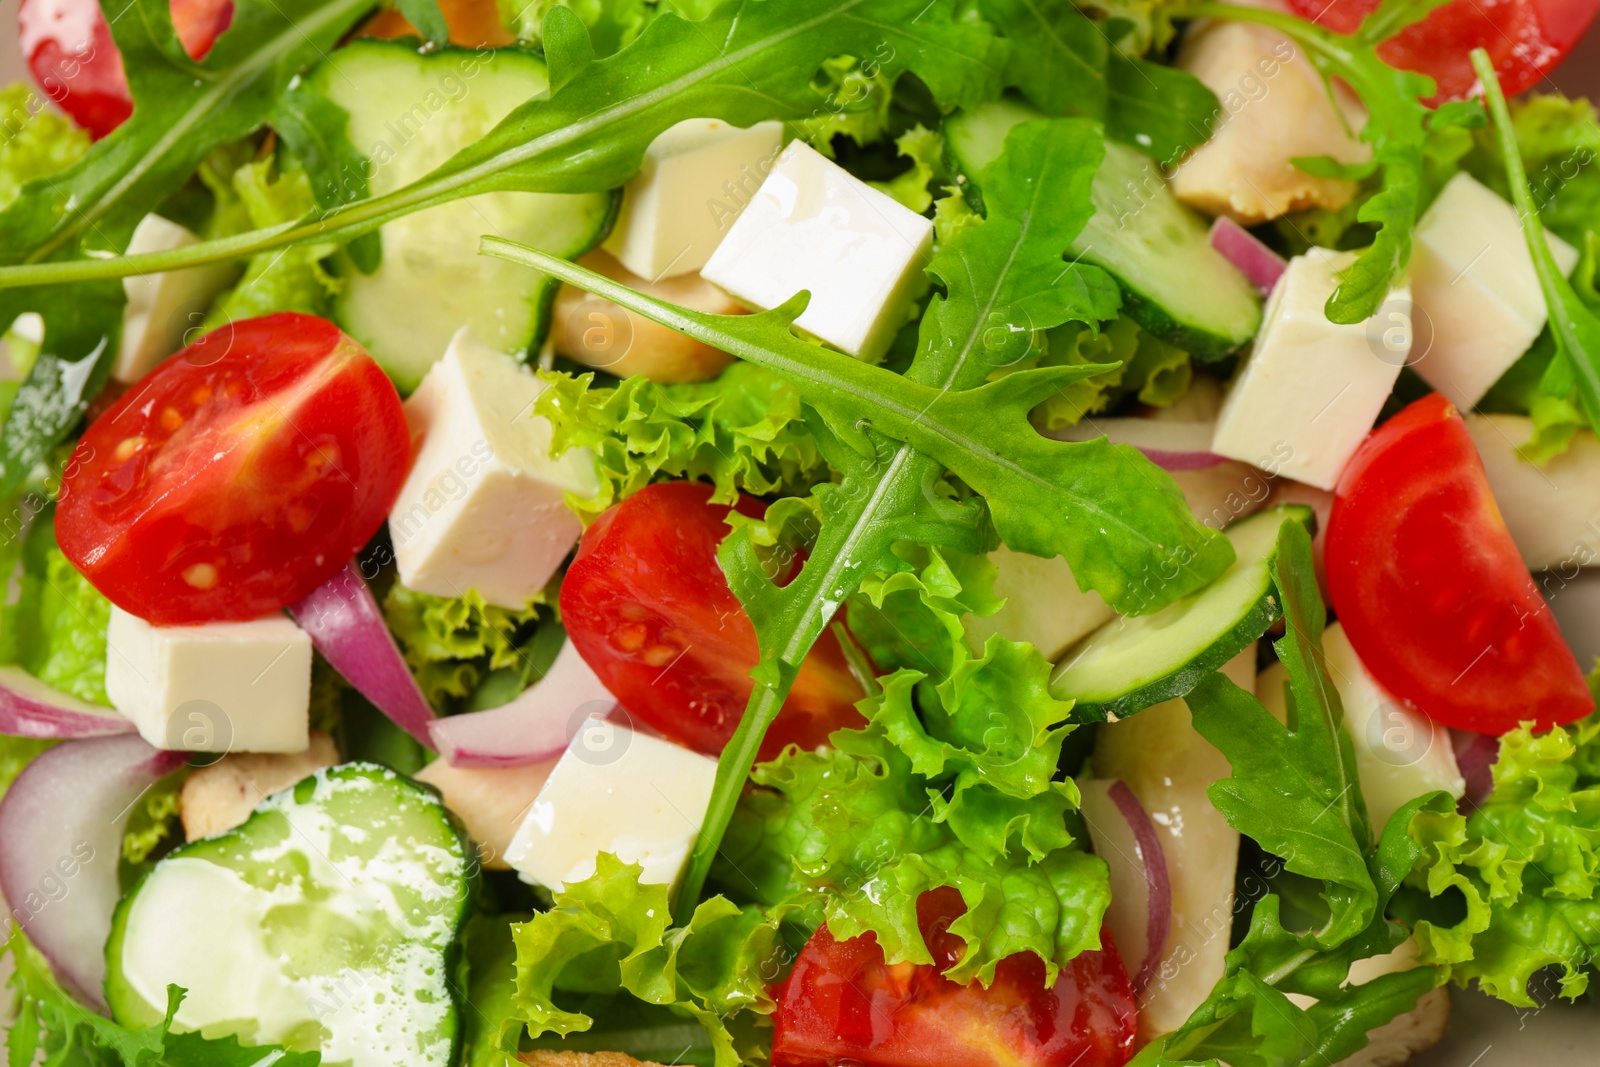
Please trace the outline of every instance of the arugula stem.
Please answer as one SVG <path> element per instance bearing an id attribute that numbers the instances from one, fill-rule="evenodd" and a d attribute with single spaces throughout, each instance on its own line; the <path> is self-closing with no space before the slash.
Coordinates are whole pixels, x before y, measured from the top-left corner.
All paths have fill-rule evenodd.
<path id="1" fill-rule="evenodd" d="M 1584 338 L 1600 338 L 1600 323 L 1584 304 L 1556 264 L 1546 239 L 1538 210 L 1534 204 L 1507 102 L 1487 52 L 1481 48 L 1472 51 L 1471 60 L 1481 84 L 1492 116 L 1510 188 L 1548 310 L 1550 328 L 1556 337 L 1558 353 L 1563 354 L 1576 374 L 1580 403 L 1591 426 L 1600 429 L 1600 355 Z"/>

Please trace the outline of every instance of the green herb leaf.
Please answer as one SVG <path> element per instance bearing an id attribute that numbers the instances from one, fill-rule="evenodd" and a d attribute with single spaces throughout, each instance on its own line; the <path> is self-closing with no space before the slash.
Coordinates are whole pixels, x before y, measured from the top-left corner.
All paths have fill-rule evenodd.
<path id="1" fill-rule="evenodd" d="M 1323 661 L 1321 639 L 1325 616 L 1312 566 L 1309 536 L 1300 522 L 1285 520 L 1272 570 L 1288 629 L 1275 646 L 1288 671 L 1288 724 L 1281 724 L 1256 700 L 1220 674 L 1209 675 L 1186 699 L 1192 710 L 1196 730 L 1228 757 L 1233 776 L 1213 784 L 1208 791 L 1214 805 L 1235 828 L 1285 860 L 1288 870 L 1321 880 L 1332 917 L 1317 939 L 1322 948 L 1342 944 L 1372 920 L 1378 897 L 1365 861 L 1372 837 L 1358 783 L 1353 748 L 1342 728 L 1343 706 Z"/>
<path id="2" fill-rule="evenodd" d="M 647 1003 L 664 1006 L 699 1022 L 713 1042 L 717 1067 L 738 1067 L 742 1059 L 722 1017 L 744 1010 L 770 1012 L 773 1005 L 766 985 L 777 976 L 777 954 L 781 946 L 777 924 L 754 908 L 739 908 L 720 896 L 700 902 L 682 927 L 671 927 L 668 886 L 639 882 L 641 869 L 601 852 L 595 874 L 556 893 L 554 908 L 512 928 L 516 947 L 516 1006 L 531 1035 L 581 1033 L 595 1024 L 590 1016 L 556 1006 L 555 991 L 604 995 L 624 991 Z"/>
<path id="3" fill-rule="evenodd" d="M 1483 49 L 1474 49 L 1471 60 L 1481 81 L 1499 139 L 1502 161 L 1549 314 L 1549 328 L 1555 344 L 1555 354 L 1545 379 L 1546 391 L 1560 395 L 1561 390 L 1550 388 L 1552 373 L 1563 384 L 1570 380 L 1590 426 L 1600 426 L 1600 317 L 1581 300 L 1570 282 L 1562 275 L 1545 240 L 1542 222 L 1530 191 L 1514 127 L 1492 63 Z"/>
<path id="4" fill-rule="evenodd" d="M 1125 56 L 1114 48 L 1102 28 L 1067 0 L 981 0 L 978 10 L 1004 33 L 1012 49 L 1007 78 L 1031 103 L 1048 113 L 1082 115 L 1103 121 L 1108 135 L 1145 153 L 1163 164 L 1172 164 L 1210 137 L 1219 102 L 1214 94 L 1192 74 L 1171 67 Z"/>
<path id="5" fill-rule="evenodd" d="M 437 0 L 396 0 L 396 7 L 411 25 L 417 29 L 427 43 L 437 46 L 441 46 L 449 43 L 449 27 L 441 11 Z"/>

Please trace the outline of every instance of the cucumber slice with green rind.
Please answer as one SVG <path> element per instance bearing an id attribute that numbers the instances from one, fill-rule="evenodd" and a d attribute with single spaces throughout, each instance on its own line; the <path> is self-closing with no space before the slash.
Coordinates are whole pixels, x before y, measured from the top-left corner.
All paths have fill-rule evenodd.
<path id="1" fill-rule="evenodd" d="M 1239 348 L 1258 332 L 1262 315 L 1261 297 L 1248 280 L 1211 247 L 1205 222 L 1172 194 L 1154 161 L 1126 145 L 1107 141 L 1105 158 L 1095 175 L 1091 195 L 1096 211 L 1069 250 L 1071 255 L 1101 267 L 1116 278 L 1124 294 L 1124 311 L 1150 333 L 1203 359 L 1220 357 Z M 964 197 L 981 210 L 981 173 L 1000 153 L 1011 127 L 1045 115 L 1020 100 L 1003 98 L 951 115 L 944 123 L 947 161 L 959 176 Z"/>
<path id="2" fill-rule="evenodd" d="M 379 231 L 383 258 L 374 273 L 347 272 L 333 311 L 340 325 L 374 355 L 404 393 L 414 388 L 460 327 L 469 326 L 482 343 L 511 354 L 533 350 L 547 333 L 557 282 L 525 267 L 478 255 L 480 237 L 489 233 L 571 259 L 598 245 L 612 223 L 619 200 L 614 192 L 563 194 L 506 191 L 486 193 L 440 205 L 385 223 Z M 548 71 L 539 56 L 514 48 L 476 51 L 449 47 L 421 54 L 411 42 L 362 39 L 340 48 L 307 75 L 306 85 L 347 112 L 346 134 L 355 150 L 366 157 L 369 192 L 376 197 L 412 183 L 488 133 L 509 111 L 548 90 Z"/>
<path id="3" fill-rule="evenodd" d="M 320 771 L 265 801 L 240 828 L 175 849 L 139 881 L 118 906 L 107 946 L 107 1000 L 118 1023 L 138 1028 L 161 1021 L 169 983 L 189 990 L 176 1016 L 176 1029 L 236 1035 L 243 1044 L 282 1045 L 297 1051 L 321 1051 L 323 1063 L 368 1067 L 451 1067 L 459 1058 L 462 1044 L 460 934 L 474 906 L 478 866 L 474 849 L 435 791 L 380 765 L 353 763 Z"/>
<path id="4" fill-rule="evenodd" d="M 1221 667 L 1262 636 L 1282 614 L 1270 570 L 1284 522 L 1300 522 L 1310 530 L 1316 525 L 1313 511 L 1302 505 L 1283 505 L 1230 525 L 1226 533 L 1236 552 L 1236 562 L 1207 587 L 1151 615 L 1117 618 L 1070 649 L 1053 673 L 1049 689 L 1056 698 L 1076 700 L 1073 717 L 1078 722 L 1124 718 L 1157 703 L 1186 695 L 1202 678 Z"/>

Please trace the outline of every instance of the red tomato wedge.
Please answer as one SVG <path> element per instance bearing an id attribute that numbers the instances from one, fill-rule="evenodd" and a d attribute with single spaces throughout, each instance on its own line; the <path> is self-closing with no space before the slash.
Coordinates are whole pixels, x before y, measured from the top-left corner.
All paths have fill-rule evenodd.
<path id="1" fill-rule="evenodd" d="M 1473 96 L 1478 83 L 1468 55 L 1478 46 L 1487 50 L 1508 97 L 1532 88 L 1573 49 L 1600 9 L 1600 0 L 1453 0 L 1383 44 L 1378 54 L 1392 66 L 1429 75 L 1438 83 L 1434 103 Z M 1338 32 L 1352 33 L 1364 17 L 1378 7 L 1380 0 L 1288 0 L 1293 12 Z"/>
<path id="2" fill-rule="evenodd" d="M 778 992 L 771 1067 L 1096 1067 L 1118 1067 L 1131 1058 L 1137 1025 L 1136 1004 L 1125 968 L 1104 931 L 1105 950 L 1083 953 L 1066 965 L 1048 990 L 1043 962 L 1029 952 L 1002 960 L 990 987 L 957 984 L 941 976 L 965 949 L 963 940 L 948 933 L 949 924 L 966 910 L 958 891 L 950 887 L 924 893 L 918 902 L 918 922 L 935 964 L 888 964 L 873 935 L 836 941 L 824 925 L 809 940 Z"/>
<path id="3" fill-rule="evenodd" d="M 1584 676 L 1521 559 L 1492 496 L 1483 467 L 1459 412 L 1438 393 L 1413 403 L 1372 433 L 1346 467 L 1335 493 L 1326 539 L 1326 567 L 1331 603 L 1363 664 L 1390 693 L 1440 724 L 1481 733 L 1502 734 L 1528 719 L 1544 727 L 1579 719 L 1594 708 Z"/>
<path id="4" fill-rule="evenodd" d="M 105 136 L 131 115 L 132 103 L 122 61 L 97 0 L 22 0 L 18 10 L 21 50 L 41 90 L 96 139 Z M 223 31 L 231 24 L 234 11 L 232 0 L 170 0 L 170 12 L 175 32 L 186 52 L 196 60 L 203 59 Z"/>
<path id="5" fill-rule="evenodd" d="M 108 408 L 80 440 L 63 481 L 55 525 L 60 547 L 96 588 L 122 609 L 161 625 L 252 619 L 304 597 L 346 565 L 381 526 L 402 485 L 410 459 L 410 437 L 398 395 L 386 375 L 358 344 L 324 319 L 286 312 L 220 327 L 161 365 Z"/>
<path id="6" fill-rule="evenodd" d="M 708 754 L 719 754 L 739 723 L 755 683 L 749 675 L 760 659 L 754 627 L 730 589 L 716 559 L 717 547 L 729 532 L 724 517 L 733 509 L 708 502 L 713 488 L 700 482 L 653 484 L 605 512 L 586 533 L 561 585 L 560 610 L 569 638 L 592 669 L 628 711 L 669 738 Z M 825 633 L 805 662 L 780 715 L 764 740 L 760 757 L 772 758 L 789 742 L 808 749 L 823 744 L 834 730 L 863 723 L 853 704 L 864 696 L 833 636 Z M 759 516 L 765 505 L 745 497 L 737 505 L 742 513 Z"/>

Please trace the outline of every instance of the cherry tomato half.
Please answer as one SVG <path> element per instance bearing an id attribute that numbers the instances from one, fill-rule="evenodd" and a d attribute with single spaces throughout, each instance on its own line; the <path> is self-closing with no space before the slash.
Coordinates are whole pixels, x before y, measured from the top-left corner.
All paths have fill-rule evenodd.
<path id="1" fill-rule="evenodd" d="M 1544 727 L 1581 718 L 1594 707 L 1584 676 L 1534 584 L 1501 517 L 1467 428 L 1456 409 L 1439 394 L 1431 394 L 1404 409 L 1369 436 L 1342 473 L 1329 519 L 1325 559 L 1331 603 L 1363 664 L 1391 694 L 1445 726 L 1498 735 L 1529 719 Z"/>
<path id="2" fill-rule="evenodd" d="M 1044 963 L 1029 952 L 1001 960 L 991 986 L 960 985 L 941 976 L 965 949 L 963 940 L 948 933 L 949 924 L 966 910 L 958 891 L 948 887 L 924 893 L 918 902 L 919 925 L 935 963 L 889 965 L 872 934 L 837 942 L 824 925 L 809 940 L 777 994 L 772 1067 L 836 1067 L 845 1063 L 871 1067 L 1118 1067 L 1133 1055 L 1137 1016 L 1130 980 L 1106 932 L 1104 950 L 1082 953 L 1063 968 L 1052 987 L 1046 988 Z"/>
<path id="3" fill-rule="evenodd" d="M 410 460 L 410 437 L 398 395 L 386 375 L 358 344 L 324 319 L 284 312 L 220 327 L 168 360 L 130 389 L 90 426 L 74 453 L 60 495 L 55 529 L 61 549 L 98 590 L 123 609 L 160 625 L 253 619 L 298 600 L 337 572 L 376 532 L 396 499 Z"/>
<path id="4" fill-rule="evenodd" d="M 22 0 L 19 9 L 20 47 L 41 90 L 96 139 L 106 136 L 131 114 L 132 104 L 123 64 L 97 0 Z M 170 13 L 176 35 L 187 53 L 196 60 L 203 59 L 219 35 L 230 26 L 234 12 L 233 0 L 170 0 Z"/>
<path id="5" fill-rule="evenodd" d="M 729 528 L 724 521 L 731 508 L 708 503 L 713 489 L 704 483 L 673 482 L 651 485 L 605 512 L 587 531 L 561 585 L 560 610 L 570 640 L 623 707 L 666 736 L 705 753 L 719 754 L 736 729 L 754 686 L 750 673 L 760 660 L 754 627 L 726 582 L 715 555 Z M 790 741 L 808 749 L 823 744 L 832 731 L 862 724 L 853 704 L 863 696 L 833 635 L 825 633 L 804 663 L 781 713 L 763 742 L 761 758 L 772 758 Z M 738 505 L 741 512 L 759 517 L 765 505 L 745 497 Z"/>
<path id="6" fill-rule="evenodd" d="M 1392 66 L 1429 75 L 1438 83 L 1434 102 L 1464 99 L 1474 94 L 1478 80 L 1468 57 L 1474 48 L 1485 47 L 1508 97 L 1532 88 L 1573 49 L 1600 9 L 1600 0 L 1452 0 L 1383 44 L 1378 54 Z M 1338 32 L 1349 33 L 1381 2 L 1374 0 L 1288 0 L 1293 12 Z"/>

